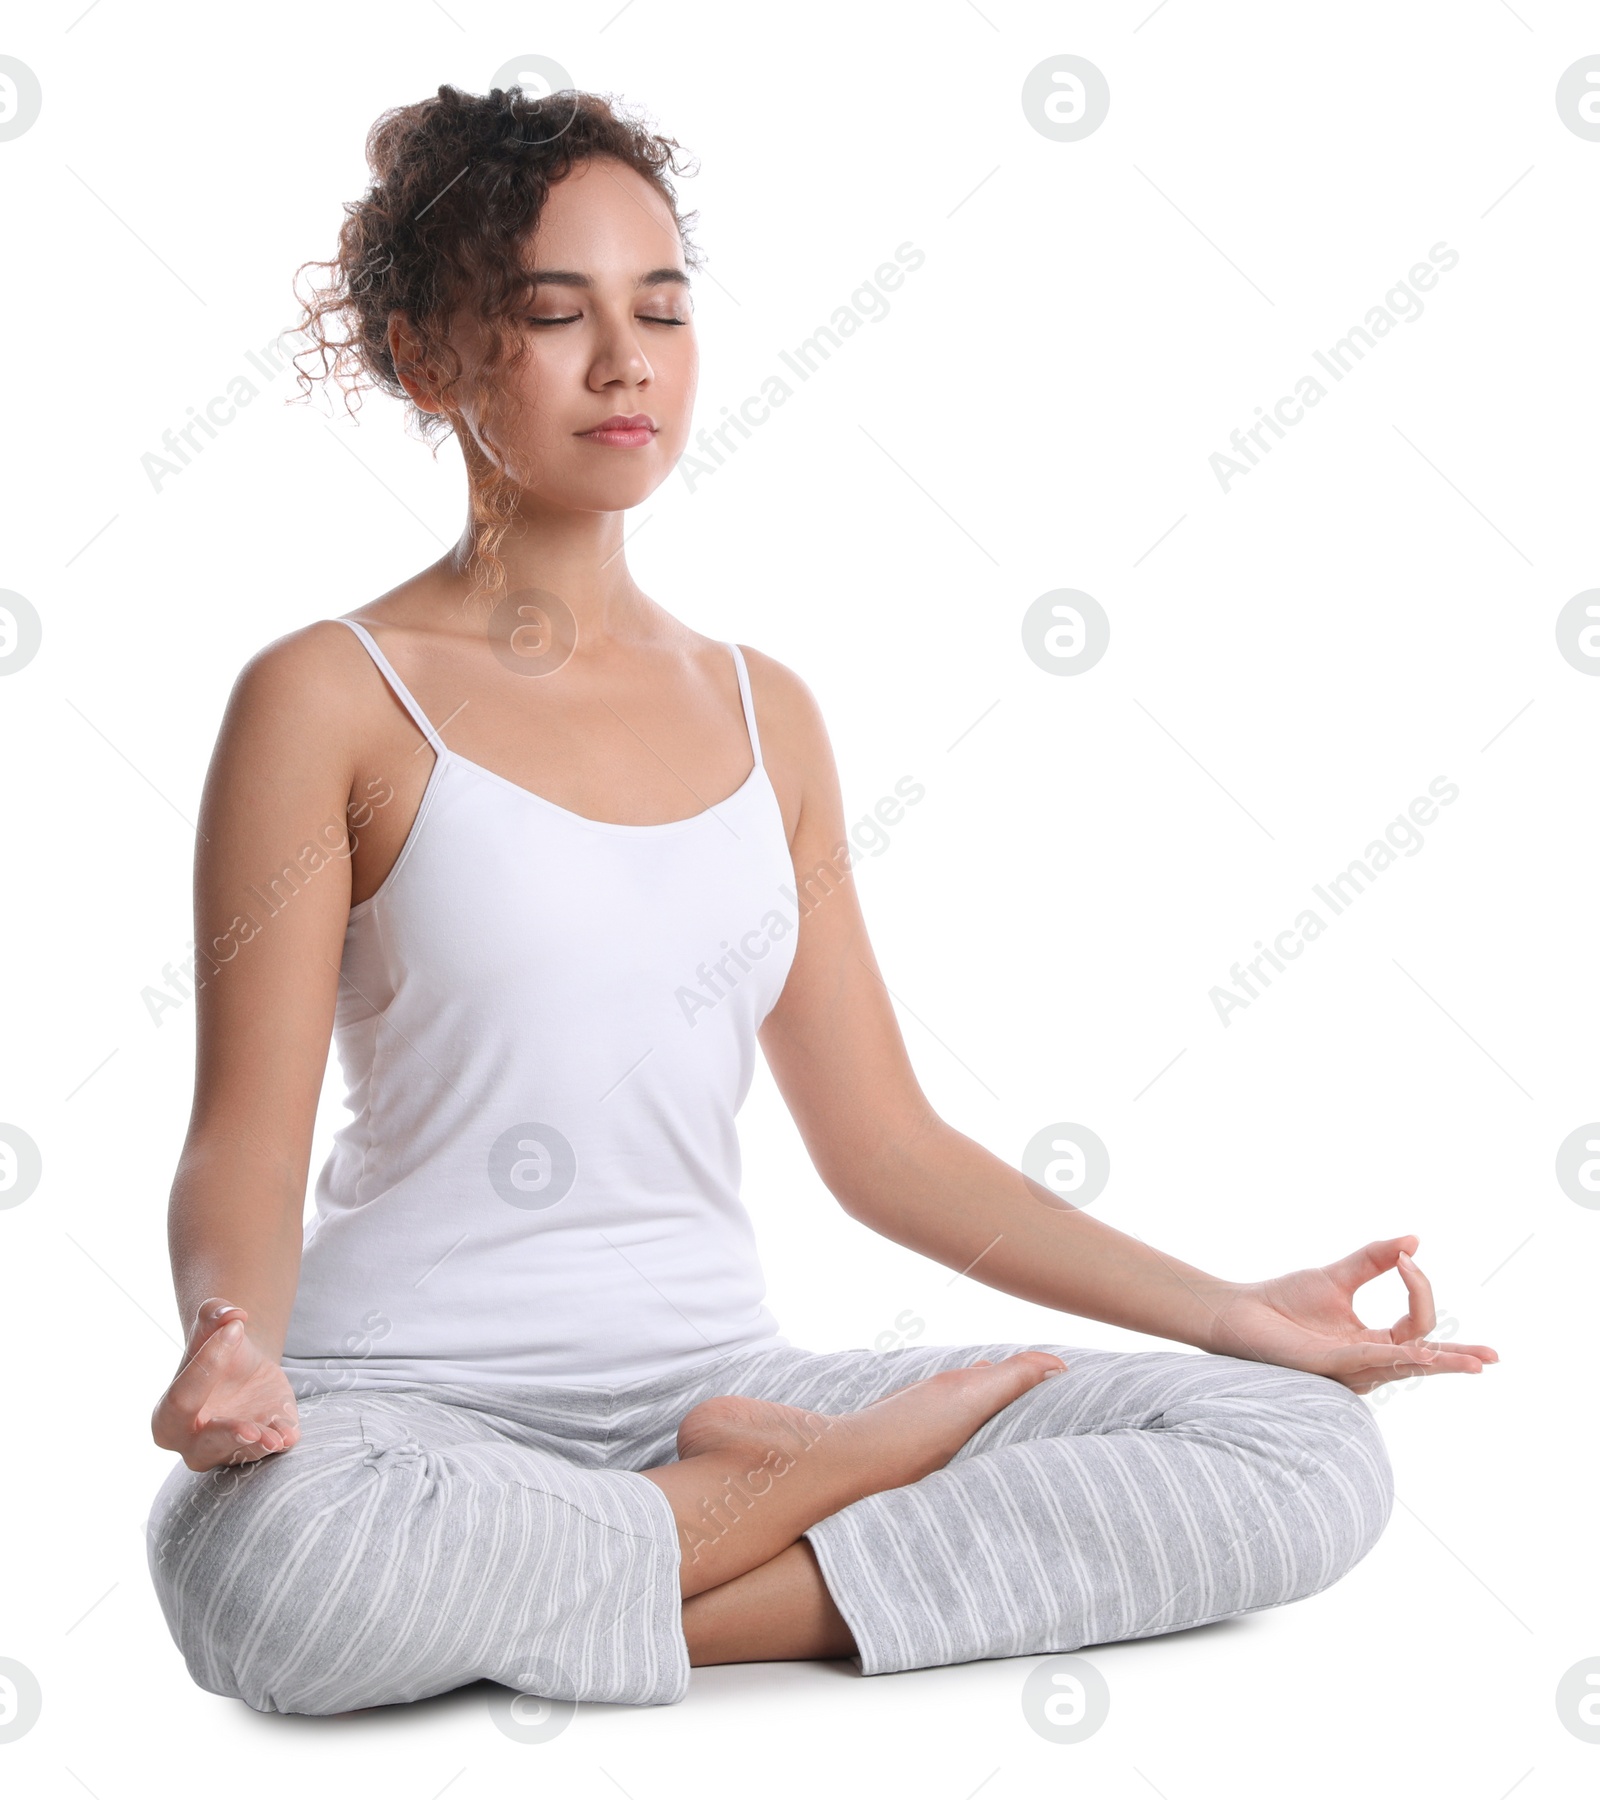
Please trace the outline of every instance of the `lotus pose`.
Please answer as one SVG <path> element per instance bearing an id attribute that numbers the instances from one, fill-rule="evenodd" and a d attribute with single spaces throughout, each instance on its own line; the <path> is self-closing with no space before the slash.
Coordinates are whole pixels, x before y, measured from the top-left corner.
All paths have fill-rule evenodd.
<path id="1" fill-rule="evenodd" d="M 700 263 L 676 206 L 677 146 L 599 96 L 439 92 L 380 118 L 367 143 L 373 176 L 301 321 L 317 378 L 402 399 L 424 437 L 455 437 L 468 475 L 468 519 L 453 550 L 383 595 L 297 628 L 251 658 L 231 693 L 204 792 L 196 876 L 197 1096 L 171 1199 L 170 1243 L 187 1347 L 152 1417 L 156 1443 L 178 1454 L 149 1519 L 150 1568 L 171 1630 L 197 1683 L 265 1711 L 323 1714 L 410 1700 L 485 1679 L 555 1699 L 674 1703 L 699 1663 L 853 1656 L 868 1674 L 1146 1637 L 1317 1593 L 1364 1556 L 1390 1514 L 1390 1467 L 1363 1393 L 1395 1379 L 1483 1369 L 1488 1346 L 1431 1344 L 1432 1296 L 1404 1235 L 1271 1281 L 1241 1284 L 1195 1269 L 1071 1206 L 940 1119 L 916 1082 L 850 881 L 840 788 L 817 704 L 800 678 L 755 649 L 702 636 L 640 591 L 624 557 L 624 516 L 666 481 L 689 438 L 698 367 L 690 283 Z M 1042 1342 L 812 1351 L 789 1342 L 766 1305 L 734 1132 L 759 1043 L 822 1181 L 855 1222 L 1032 1304 L 1195 1347 L 1128 1354 Z M 348 1082 L 348 1115 L 315 1182 L 315 1220 L 302 1229 L 314 1116 L 331 1036 Z M 1392 1330 L 1362 1325 L 1355 1291 L 1397 1267 L 1411 1303 Z"/>

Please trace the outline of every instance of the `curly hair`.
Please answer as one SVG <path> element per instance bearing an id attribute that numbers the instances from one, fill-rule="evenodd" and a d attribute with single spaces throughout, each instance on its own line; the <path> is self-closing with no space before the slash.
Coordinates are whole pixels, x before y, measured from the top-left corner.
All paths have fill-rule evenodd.
<path id="1" fill-rule="evenodd" d="M 406 402 L 408 432 L 435 446 L 455 432 L 467 463 L 474 530 L 473 591 L 497 596 L 505 585 L 498 550 L 514 519 L 519 490 L 515 479 L 485 456 L 459 417 L 463 394 L 478 404 L 489 442 L 510 424 L 517 404 L 499 376 L 520 364 L 527 342 L 505 325 L 529 299 L 533 286 L 523 261 L 526 237 L 536 227 L 551 187 L 581 163 L 608 157 L 634 170 L 658 191 L 673 217 L 689 268 L 704 261 L 688 235 L 697 213 L 680 214 L 671 175 L 693 174 L 674 139 L 655 134 L 644 118 L 608 96 L 568 89 L 533 98 L 517 86 L 476 96 L 444 83 L 430 99 L 389 109 L 369 129 L 365 151 L 373 179 L 360 201 L 346 202 L 335 256 L 299 265 L 293 290 L 304 311 L 295 329 L 308 344 L 293 358 L 302 401 L 318 381 L 337 384 L 352 418 L 369 386 Z M 409 323 L 442 413 L 425 412 L 411 401 L 398 377 L 387 329 L 396 312 Z M 465 308 L 485 327 L 485 358 L 470 382 L 447 336 L 451 322 Z M 308 268 L 329 273 L 326 282 L 302 295 L 299 277 Z M 310 373 L 298 366 L 303 356 L 320 356 L 321 367 Z"/>

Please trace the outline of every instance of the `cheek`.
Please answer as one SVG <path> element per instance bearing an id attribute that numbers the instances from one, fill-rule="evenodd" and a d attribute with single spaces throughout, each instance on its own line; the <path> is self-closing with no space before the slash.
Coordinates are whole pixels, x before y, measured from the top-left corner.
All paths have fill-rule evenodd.
<path id="1" fill-rule="evenodd" d="M 490 425 L 497 435 L 507 435 L 519 445 L 542 451 L 571 434 L 567 419 L 583 407 L 586 397 L 583 390 L 584 370 L 580 359 L 564 356 L 552 342 L 531 353 L 520 367 L 503 378 L 510 404 Z"/>
<path id="2" fill-rule="evenodd" d="M 657 414 L 661 428 L 657 440 L 658 447 L 669 450 L 674 461 L 687 442 L 693 417 L 698 384 L 699 366 L 698 347 L 692 338 L 685 344 L 675 344 L 655 362 Z"/>

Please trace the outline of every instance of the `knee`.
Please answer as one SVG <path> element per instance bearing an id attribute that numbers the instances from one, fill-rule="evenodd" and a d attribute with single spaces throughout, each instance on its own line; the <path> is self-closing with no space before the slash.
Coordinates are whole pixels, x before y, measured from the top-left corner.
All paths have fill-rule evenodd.
<path id="1" fill-rule="evenodd" d="M 1367 1401 L 1339 1383 L 1328 1380 L 1324 1386 L 1332 1392 L 1323 1396 L 1327 1409 L 1327 1442 L 1323 1505 L 1324 1514 L 1345 1522 L 1343 1561 L 1330 1580 L 1345 1572 L 1368 1553 L 1385 1529 L 1394 1508 L 1393 1469 L 1374 1412 Z"/>
<path id="2" fill-rule="evenodd" d="M 353 1550 L 347 1505 L 355 1496 L 328 1491 L 328 1472 L 297 1465 L 299 1449 L 260 1462 L 200 1474 L 176 1467 L 158 1494 L 146 1529 L 149 1569 L 169 1630 L 196 1685 L 265 1712 L 331 1713 L 350 1709 L 353 1689 L 332 1674 L 340 1659 L 326 1638 L 333 1619 L 327 1602 L 341 1563 Z M 315 1493 L 304 1490 L 309 1473 Z"/>
<path id="3" fill-rule="evenodd" d="M 1394 1500 L 1392 1468 L 1374 1414 L 1365 1400 L 1332 1379 L 1299 1371 L 1255 1365 L 1241 1441 L 1248 1444 L 1265 1497 L 1269 1496 L 1294 1598 L 1317 1592 L 1339 1579 L 1373 1548 L 1389 1520 Z"/>
<path id="4" fill-rule="evenodd" d="M 248 1595 L 259 1588 L 259 1572 L 252 1564 L 252 1533 L 246 1528 L 255 1511 L 250 1503 L 256 1490 L 270 1480 L 271 1463 L 265 1461 L 199 1473 L 175 1466 L 157 1494 L 145 1531 L 149 1571 L 168 1627 L 194 1681 L 208 1691 L 258 1704 L 258 1698 L 244 1693 L 235 1671 L 250 1609 Z"/>

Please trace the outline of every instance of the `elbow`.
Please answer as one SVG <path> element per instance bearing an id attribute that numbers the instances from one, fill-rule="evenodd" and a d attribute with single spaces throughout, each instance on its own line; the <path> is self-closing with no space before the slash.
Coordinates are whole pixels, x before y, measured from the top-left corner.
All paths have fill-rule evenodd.
<path id="1" fill-rule="evenodd" d="M 825 1155 L 812 1148 L 811 1159 L 816 1173 L 828 1192 L 843 1211 L 853 1218 L 858 1218 L 870 1184 L 865 1180 L 862 1159 L 858 1156 L 837 1150 Z"/>
<path id="2" fill-rule="evenodd" d="M 843 1174 L 833 1177 L 823 1174 L 823 1182 L 839 1207 L 847 1216 L 859 1223 L 871 1224 L 871 1204 L 869 1191 L 861 1182 Z"/>
<path id="3" fill-rule="evenodd" d="M 828 1156 L 814 1158 L 818 1174 L 842 1211 L 857 1222 L 876 1228 L 895 1213 L 906 1199 L 924 1189 L 928 1178 L 927 1164 L 938 1133 L 947 1128 L 931 1110 L 892 1124 L 882 1123 L 869 1134 Z"/>

